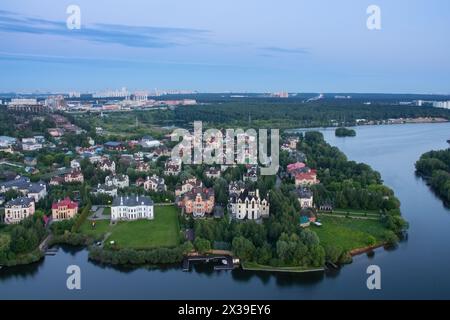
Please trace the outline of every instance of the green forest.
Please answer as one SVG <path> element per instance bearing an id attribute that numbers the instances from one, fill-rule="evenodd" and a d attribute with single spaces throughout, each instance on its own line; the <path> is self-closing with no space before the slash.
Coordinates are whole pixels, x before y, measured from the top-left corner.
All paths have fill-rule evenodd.
<path id="1" fill-rule="evenodd" d="M 450 204 L 450 149 L 445 149 L 447 150 L 431 151 L 422 155 L 415 165 L 417 174 L 427 180 L 433 190 L 443 199 L 446 204 Z"/>

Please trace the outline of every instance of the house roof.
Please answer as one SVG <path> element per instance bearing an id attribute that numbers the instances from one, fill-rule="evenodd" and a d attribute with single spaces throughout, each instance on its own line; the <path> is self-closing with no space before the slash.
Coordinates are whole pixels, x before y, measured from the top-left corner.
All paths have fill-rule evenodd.
<path id="1" fill-rule="evenodd" d="M 303 198 L 303 199 L 307 198 L 311 198 L 313 195 L 311 189 L 304 187 L 303 188 L 299 188 L 295 190 L 296 193 L 299 198 Z"/>
<path id="2" fill-rule="evenodd" d="M 66 198 L 57 202 L 52 204 L 52 209 L 57 209 L 60 207 L 66 207 L 70 209 L 74 209 L 78 208 L 78 203 L 73 201 L 68 197 L 66 197 Z"/>
<path id="3" fill-rule="evenodd" d="M 13 199 L 7 202 L 5 206 L 6 207 L 19 206 L 23 207 L 27 207 L 32 203 L 34 203 L 34 199 L 33 198 L 23 197 L 18 197 L 20 198 Z"/>
<path id="4" fill-rule="evenodd" d="M 112 204 L 113 208 L 115 206 L 124 206 L 131 207 L 138 206 L 142 205 L 151 206 L 153 205 L 153 201 L 150 197 L 146 196 L 133 195 L 129 196 L 119 196 L 115 198 L 114 199 Z"/>

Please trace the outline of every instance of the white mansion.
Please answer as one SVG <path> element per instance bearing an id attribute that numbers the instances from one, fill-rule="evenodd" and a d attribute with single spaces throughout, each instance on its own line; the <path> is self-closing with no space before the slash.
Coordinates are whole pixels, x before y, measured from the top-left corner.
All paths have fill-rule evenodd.
<path id="1" fill-rule="evenodd" d="M 257 188 L 256 191 L 250 191 L 246 189 L 235 193 L 230 196 L 229 204 L 229 208 L 231 212 L 234 217 L 240 220 L 247 219 L 252 220 L 256 220 L 261 218 L 265 218 L 269 216 L 269 211 L 270 205 L 267 199 L 260 198 L 259 191 Z"/>
<path id="2" fill-rule="evenodd" d="M 147 196 L 119 196 L 114 199 L 112 204 L 111 211 L 111 221 L 127 220 L 154 219 L 154 207 L 153 202 L 151 198 Z"/>

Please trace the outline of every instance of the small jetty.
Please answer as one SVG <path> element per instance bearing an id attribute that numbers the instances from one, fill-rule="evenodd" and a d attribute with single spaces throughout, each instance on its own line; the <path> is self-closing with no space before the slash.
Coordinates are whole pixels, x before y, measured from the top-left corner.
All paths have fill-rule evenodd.
<path id="1" fill-rule="evenodd" d="M 57 254 L 58 250 L 57 248 L 49 248 L 51 249 L 47 249 L 45 252 L 45 255 L 48 256 L 55 256 Z"/>
<path id="2" fill-rule="evenodd" d="M 214 270 L 233 270 L 234 268 L 233 258 L 232 257 L 228 255 L 214 256 L 202 256 L 198 255 L 200 256 L 186 256 L 183 260 L 182 266 L 183 270 L 183 271 L 188 272 L 190 269 L 190 264 L 194 262 L 203 262 L 207 263 L 212 262 L 218 263 L 220 264 L 214 266 Z"/>
<path id="3" fill-rule="evenodd" d="M 339 269 L 339 266 L 334 263 L 330 261 L 327 261 L 325 264 L 328 269 Z"/>

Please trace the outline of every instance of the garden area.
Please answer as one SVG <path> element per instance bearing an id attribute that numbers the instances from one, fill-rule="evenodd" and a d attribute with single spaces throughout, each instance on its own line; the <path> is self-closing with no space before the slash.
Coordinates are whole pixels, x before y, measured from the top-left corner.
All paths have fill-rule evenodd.
<path id="1" fill-rule="evenodd" d="M 156 206 L 154 220 L 120 221 L 114 225 L 110 225 L 110 220 L 97 220 L 93 228 L 92 221 L 86 220 L 82 225 L 79 231 L 83 234 L 96 238 L 109 232 L 111 233 L 106 242 L 106 247 L 110 246 L 110 242 L 113 241 L 116 248 L 143 249 L 148 249 L 162 247 L 174 247 L 180 244 L 180 230 L 178 218 L 178 209 L 173 206 Z"/>
<path id="2" fill-rule="evenodd" d="M 318 236 L 322 246 L 336 246 L 348 251 L 378 244 L 384 241 L 386 231 L 386 227 L 381 222 L 376 220 L 344 218 L 335 217 L 321 216 L 320 220 L 322 226 L 313 228 L 313 230 Z"/>

